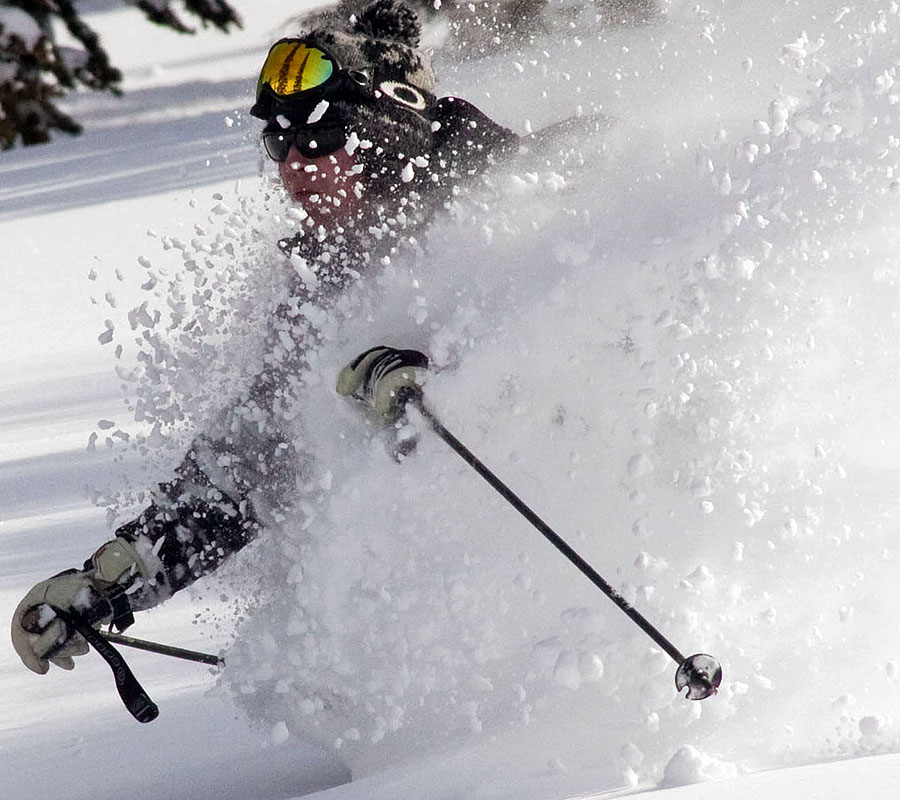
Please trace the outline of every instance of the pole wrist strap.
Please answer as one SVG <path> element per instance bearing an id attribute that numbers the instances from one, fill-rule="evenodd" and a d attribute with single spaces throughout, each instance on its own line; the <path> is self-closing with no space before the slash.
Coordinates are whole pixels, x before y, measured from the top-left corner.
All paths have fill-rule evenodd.
<path id="1" fill-rule="evenodd" d="M 134 623 L 134 617 L 128 597 L 124 588 L 122 585 L 115 583 L 105 589 L 105 594 L 110 604 L 112 611 L 112 623 L 119 632 L 124 631 Z"/>

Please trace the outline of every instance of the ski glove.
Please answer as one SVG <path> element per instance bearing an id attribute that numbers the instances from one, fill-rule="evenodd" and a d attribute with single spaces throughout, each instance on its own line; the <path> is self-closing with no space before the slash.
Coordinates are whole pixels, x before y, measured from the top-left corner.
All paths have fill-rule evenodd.
<path id="1" fill-rule="evenodd" d="M 417 350 L 402 350 L 378 345 L 363 353 L 343 368 L 338 377 L 336 389 L 339 394 L 356 398 L 369 405 L 377 417 L 387 424 L 396 423 L 403 415 L 406 403 L 420 394 L 423 375 L 429 364 L 427 356 Z"/>
<path id="2" fill-rule="evenodd" d="M 147 567 L 132 543 L 122 538 L 117 538 L 99 547 L 83 570 L 69 570 L 39 583 L 30 590 L 16 608 L 12 619 L 11 636 L 14 648 L 26 667 L 38 674 L 46 674 L 50 663 L 68 671 L 74 668 L 73 657 L 87 654 L 89 645 L 66 620 L 74 620 L 94 626 L 113 622 L 121 631 L 134 621 L 125 590 L 136 579 L 149 577 Z"/>

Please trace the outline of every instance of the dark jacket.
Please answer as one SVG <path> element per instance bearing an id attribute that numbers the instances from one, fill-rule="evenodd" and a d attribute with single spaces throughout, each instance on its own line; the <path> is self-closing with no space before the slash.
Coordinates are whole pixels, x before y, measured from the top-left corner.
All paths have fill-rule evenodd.
<path id="1" fill-rule="evenodd" d="M 136 543 L 156 577 L 129 587 L 128 594 L 132 610 L 148 609 L 217 568 L 222 561 L 254 539 L 263 527 L 278 520 L 295 494 L 301 459 L 282 432 L 279 420 L 290 418 L 293 392 L 306 369 L 305 354 L 317 344 L 316 328 L 296 309 L 309 302 L 325 308 L 366 267 L 372 256 L 371 243 L 350 237 L 340 246 L 330 248 L 330 258 L 318 264 L 319 285 L 313 292 L 300 282 L 274 317 L 262 368 L 251 381 L 247 391 L 224 411 L 216 429 L 197 437 L 169 482 L 160 485 L 149 508 L 117 530 L 116 535 Z M 465 100 L 447 97 L 439 100 L 433 113 L 434 142 L 427 174 L 412 188 L 425 198 L 419 205 L 424 222 L 449 199 L 460 182 L 482 173 L 492 160 L 517 150 L 519 136 L 497 124 Z M 313 237 L 291 237 L 281 247 L 315 261 L 320 255 L 321 243 Z M 362 350 L 371 343 L 359 343 Z"/>

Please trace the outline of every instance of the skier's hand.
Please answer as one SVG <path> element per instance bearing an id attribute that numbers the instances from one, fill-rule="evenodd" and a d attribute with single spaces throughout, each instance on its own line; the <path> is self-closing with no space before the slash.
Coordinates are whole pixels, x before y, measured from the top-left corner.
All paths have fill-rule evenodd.
<path id="1" fill-rule="evenodd" d="M 69 570 L 39 583 L 30 590 L 16 608 L 11 622 L 11 637 L 14 648 L 26 667 L 38 674 L 46 674 L 51 663 L 68 671 L 74 668 L 73 658 L 88 653 L 89 645 L 71 624 L 71 620 L 96 626 L 113 621 L 122 630 L 133 620 L 124 590 L 136 580 L 149 578 L 149 571 L 133 543 L 119 536 L 103 545 L 95 552 L 85 570 Z"/>
<path id="2" fill-rule="evenodd" d="M 363 353 L 342 369 L 337 380 L 336 390 L 341 395 L 354 397 L 368 404 L 379 419 L 388 424 L 393 424 L 403 415 L 406 403 L 420 393 L 425 371 L 428 367 L 428 357 L 416 350 L 401 350 L 384 346 L 377 346 Z"/>
<path id="3" fill-rule="evenodd" d="M 50 663 L 68 671 L 74 668 L 73 657 L 86 654 L 89 649 L 88 643 L 57 614 L 57 610 L 95 625 L 111 619 L 113 607 L 94 583 L 92 572 L 70 570 L 39 583 L 28 592 L 14 612 L 11 629 L 13 647 L 27 668 L 38 674 L 46 674 Z"/>

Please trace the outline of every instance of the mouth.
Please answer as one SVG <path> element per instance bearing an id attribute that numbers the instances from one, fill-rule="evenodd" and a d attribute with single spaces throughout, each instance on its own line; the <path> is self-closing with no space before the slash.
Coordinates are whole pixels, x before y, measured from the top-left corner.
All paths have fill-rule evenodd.
<path id="1" fill-rule="evenodd" d="M 330 193 L 319 188 L 304 187 L 290 190 L 290 195 L 293 201 L 299 202 L 308 207 L 312 205 L 322 209 L 329 209 L 335 206 L 339 206 L 345 198 L 339 193 Z"/>
<path id="2" fill-rule="evenodd" d="M 299 159 L 283 162 L 279 168 L 283 186 L 292 201 L 305 207 L 307 211 L 325 211 L 333 213 L 339 212 L 345 207 L 352 207 L 361 193 L 360 181 L 358 177 L 362 172 L 362 165 L 340 163 L 340 158 L 336 156 L 325 162 L 316 163 Z"/>
<path id="3" fill-rule="evenodd" d="M 318 175 L 314 175 L 304 171 L 297 171 L 285 176 L 284 184 L 290 195 L 295 199 L 333 194 L 336 187 L 330 186 L 328 182 Z"/>
<path id="4" fill-rule="evenodd" d="M 293 200 L 309 198 L 320 194 L 319 190 L 306 187 L 302 187 L 300 188 L 293 188 L 288 191 Z"/>

